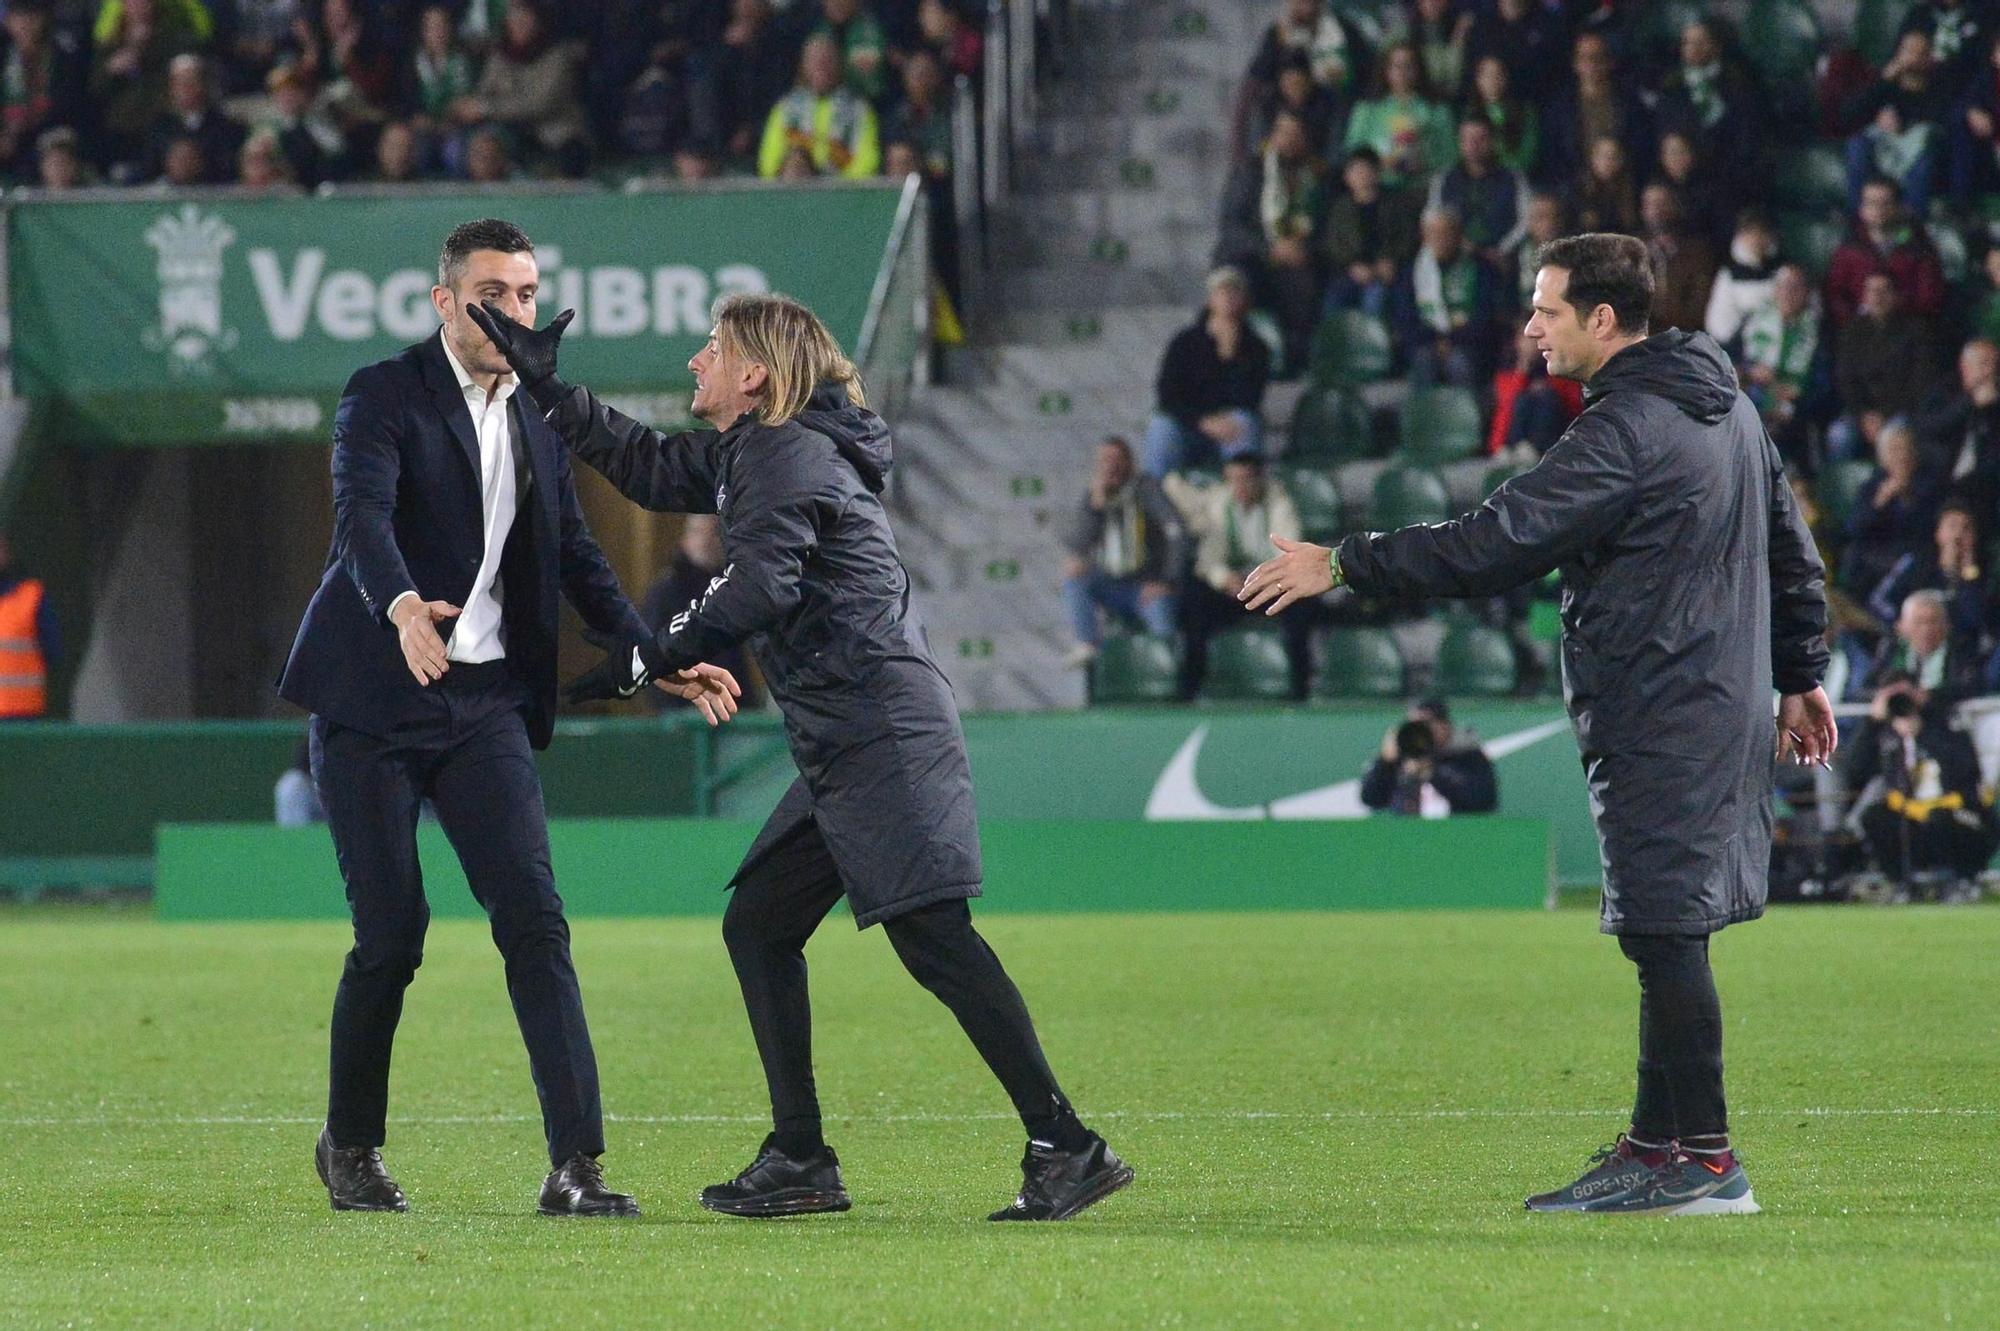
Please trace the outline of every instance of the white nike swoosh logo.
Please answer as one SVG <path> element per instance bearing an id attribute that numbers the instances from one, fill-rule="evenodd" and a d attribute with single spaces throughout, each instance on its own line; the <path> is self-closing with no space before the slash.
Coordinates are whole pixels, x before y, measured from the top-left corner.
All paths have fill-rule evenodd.
<path id="1" fill-rule="evenodd" d="M 1361 781 L 1357 778 L 1283 797 L 1266 804 L 1233 807 L 1216 804 L 1201 791 L 1197 775 L 1197 760 L 1210 728 L 1207 722 L 1197 727 L 1163 769 L 1148 798 L 1144 815 L 1147 820 L 1197 821 L 1298 820 L 1367 817 L 1371 812 L 1360 800 Z M 1547 722 L 1499 737 L 1482 745 L 1482 751 L 1494 761 L 1570 729 L 1567 718 Z"/>

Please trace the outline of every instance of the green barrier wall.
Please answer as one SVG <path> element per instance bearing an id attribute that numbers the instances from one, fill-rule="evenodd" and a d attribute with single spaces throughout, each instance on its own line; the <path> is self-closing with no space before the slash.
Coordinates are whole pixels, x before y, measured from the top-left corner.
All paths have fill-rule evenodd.
<path id="1" fill-rule="evenodd" d="M 1299 909 L 1538 908 L 1551 892 L 1549 831 L 1540 820 L 1497 817 L 1433 821 L 1402 820 L 1197 825 L 1177 823 L 988 820 L 981 827 L 988 878 L 983 910 L 1090 911 Z M 555 820 L 551 824 L 552 855 L 560 890 L 574 915 L 719 915 L 726 900 L 721 890 L 754 836 L 757 824 L 733 820 Z M 288 829 L 248 825 L 166 825 L 158 833 L 155 897 L 160 918 L 176 920 L 345 918 L 345 903 L 329 836 L 324 828 Z M 427 825 L 418 834 L 428 899 L 439 917 L 476 917 L 479 913 L 442 831 Z"/>
<path id="2" fill-rule="evenodd" d="M 539 246 L 543 319 L 570 307 L 579 313 L 563 344 L 565 375 L 626 403 L 643 419 L 679 418 L 686 402 L 664 398 L 687 381 L 685 363 L 706 338 L 712 301 L 729 292 L 779 290 L 808 301 L 847 348 L 855 347 L 901 194 L 895 181 L 788 188 L 721 188 L 638 193 L 603 191 L 266 199 L 49 200 L 15 204 L 7 210 L 7 260 L 14 328 L 34 333 L 15 339 L 15 390 L 35 402 L 38 435 L 87 444 L 204 444 L 289 438 L 325 443 L 337 394 L 352 371 L 431 334 L 437 326 L 429 299 L 440 244 L 453 225 L 478 216 L 500 216 L 520 223 Z"/>

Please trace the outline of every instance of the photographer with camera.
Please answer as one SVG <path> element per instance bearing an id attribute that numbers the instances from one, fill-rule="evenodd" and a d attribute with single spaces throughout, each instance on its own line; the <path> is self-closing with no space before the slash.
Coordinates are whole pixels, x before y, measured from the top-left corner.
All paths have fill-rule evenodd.
<path id="1" fill-rule="evenodd" d="M 1941 872 L 1968 881 L 1984 868 L 1999 841 L 1991 808 L 1981 794 L 1979 761 L 1968 735 L 1949 726 L 1943 715 L 1926 707 L 1919 686 L 1908 675 L 1898 675 L 1876 692 L 1865 727 L 1852 747 L 1846 778 L 1849 789 L 1860 791 L 1850 820 L 1857 826 L 1876 870 L 1906 890 L 1916 879 Z"/>
<path id="2" fill-rule="evenodd" d="M 1403 722 L 1386 733 L 1380 754 L 1362 780 L 1361 799 L 1372 810 L 1423 816 L 1493 812 L 1497 807 L 1497 781 L 1493 766 L 1472 734 L 1455 730 L 1447 704 L 1440 698 L 1412 704 Z"/>

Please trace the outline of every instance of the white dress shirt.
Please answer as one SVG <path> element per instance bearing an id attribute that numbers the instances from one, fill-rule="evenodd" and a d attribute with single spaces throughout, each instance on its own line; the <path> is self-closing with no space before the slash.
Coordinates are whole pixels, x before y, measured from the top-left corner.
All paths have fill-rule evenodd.
<path id="1" fill-rule="evenodd" d="M 465 398 L 479 444 L 481 504 L 484 524 L 484 550 L 478 573 L 447 644 L 447 661 L 474 663 L 502 659 L 506 653 L 502 610 L 503 587 L 499 572 L 503 548 L 518 510 L 517 480 L 508 419 L 508 403 L 518 384 L 511 374 L 504 377 L 491 397 L 465 370 L 441 330 L 439 334 L 448 361 Z M 401 597 L 417 594 L 412 590 L 397 597 L 390 607 L 391 617 Z"/>

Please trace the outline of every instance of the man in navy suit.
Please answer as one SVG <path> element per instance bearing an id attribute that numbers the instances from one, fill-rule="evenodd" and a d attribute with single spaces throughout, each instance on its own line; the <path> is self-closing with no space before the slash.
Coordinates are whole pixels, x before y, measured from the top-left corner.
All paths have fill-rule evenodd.
<path id="1" fill-rule="evenodd" d="M 462 224 L 445 240 L 432 301 L 443 323 L 440 334 L 353 375 L 337 408 L 333 453 L 335 530 L 327 567 L 302 623 L 278 689 L 311 713 L 310 762 L 345 882 L 355 932 L 332 1010 L 329 1112 L 314 1158 L 335 1210 L 407 1210 L 407 1201 L 382 1164 L 391 1044 L 429 921 L 414 837 L 420 806 L 429 799 L 490 922 L 540 1101 L 551 1166 L 538 1201 L 543 1214 L 637 1215 L 632 1197 L 605 1188 L 598 1159 L 604 1148 L 597 1071 L 551 865 L 542 793 L 530 751 L 550 742 L 555 704 L 559 591 L 596 632 L 628 638 L 646 633 L 582 518 L 564 446 L 535 410 L 524 410 L 506 361 L 463 312 L 469 303 L 487 299 L 532 324 L 539 272 L 529 238 L 510 223 L 489 219 Z M 660 684 L 696 703 L 714 724 L 734 712 L 735 683 L 726 672 L 704 665 Z"/>

